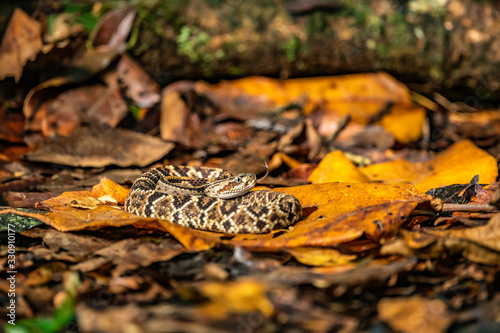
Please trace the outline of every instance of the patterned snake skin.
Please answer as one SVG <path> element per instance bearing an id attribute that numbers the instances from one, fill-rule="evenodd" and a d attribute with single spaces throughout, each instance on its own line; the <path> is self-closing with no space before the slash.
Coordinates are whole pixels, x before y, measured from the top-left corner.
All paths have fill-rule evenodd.
<path id="1" fill-rule="evenodd" d="M 172 190 L 167 193 L 157 190 L 163 188 L 159 184 L 163 179 L 171 177 L 187 177 L 195 179 L 198 185 L 200 179 L 205 182 L 235 177 L 221 169 L 190 166 L 162 166 L 148 171 L 135 181 L 125 201 L 125 211 L 142 216 L 161 219 L 187 227 L 202 230 L 230 234 L 248 233 L 252 234 L 265 233 L 278 229 L 286 228 L 300 219 L 302 212 L 300 202 L 292 195 L 265 190 L 254 191 L 228 200 L 199 195 L 184 195 L 183 191 Z"/>

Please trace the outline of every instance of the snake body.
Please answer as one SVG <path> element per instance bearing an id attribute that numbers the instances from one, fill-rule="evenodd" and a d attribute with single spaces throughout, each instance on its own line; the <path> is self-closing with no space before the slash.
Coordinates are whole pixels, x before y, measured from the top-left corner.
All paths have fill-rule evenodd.
<path id="1" fill-rule="evenodd" d="M 301 206 L 298 200 L 291 195 L 267 190 L 262 190 L 245 193 L 253 187 L 256 178 L 254 174 L 241 174 L 236 177 L 221 169 L 191 166 L 174 166 L 170 165 L 151 169 L 145 173 L 134 182 L 125 202 L 125 211 L 142 216 L 161 219 L 187 227 L 202 230 L 230 234 L 250 233 L 255 234 L 269 232 L 273 230 L 285 228 L 299 220 L 301 216 Z"/>

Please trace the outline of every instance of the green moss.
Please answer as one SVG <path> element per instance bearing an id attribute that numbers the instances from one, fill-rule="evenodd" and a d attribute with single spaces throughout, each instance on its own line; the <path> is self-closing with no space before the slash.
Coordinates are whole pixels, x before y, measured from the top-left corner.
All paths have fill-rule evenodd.
<path id="1" fill-rule="evenodd" d="M 192 62 L 212 62 L 215 57 L 211 52 L 207 52 L 206 46 L 210 43 L 210 37 L 207 33 L 203 32 L 199 32 L 197 28 L 193 27 L 183 26 L 180 30 L 180 32 L 177 38 L 177 42 L 178 50 L 179 54 L 185 55 L 189 57 Z"/>
<path id="2" fill-rule="evenodd" d="M 440 1 L 430 0 L 412 0 L 408 2 L 408 7 L 410 11 L 416 14 L 427 14 L 433 17 L 438 18 L 443 18 L 446 12 L 446 7 Z"/>
<path id="3" fill-rule="evenodd" d="M 243 70 L 241 68 L 233 66 L 232 66 L 228 68 L 227 73 L 230 75 L 240 76 L 243 75 Z"/>
<path id="4" fill-rule="evenodd" d="M 286 57 L 289 62 L 293 62 L 296 60 L 297 56 L 297 51 L 301 43 L 300 42 L 299 38 L 295 35 L 294 35 L 283 45 L 283 49 L 284 49 L 286 53 Z"/>

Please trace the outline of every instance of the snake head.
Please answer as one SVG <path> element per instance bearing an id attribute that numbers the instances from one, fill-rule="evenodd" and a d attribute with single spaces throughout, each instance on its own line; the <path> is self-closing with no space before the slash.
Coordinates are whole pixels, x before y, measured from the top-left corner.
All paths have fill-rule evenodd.
<path id="1" fill-rule="evenodd" d="M 228 199 L 243 195 L 251 190 L 255 186 L 257 178 L 255 174 L 251 173 L 242 173 L 238 175 L 230 178 L 229 178 L 214 182 L 214 183 L 207 186 L 204 191 L 204 194 L 208 196 L 223 199 Z"/>

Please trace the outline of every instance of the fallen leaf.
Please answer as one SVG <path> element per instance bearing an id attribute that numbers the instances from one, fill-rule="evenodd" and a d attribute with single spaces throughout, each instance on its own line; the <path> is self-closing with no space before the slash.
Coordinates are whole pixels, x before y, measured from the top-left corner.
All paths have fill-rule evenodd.
<path id="1" fill-rule="evenodd" d="M 423 164 L 429 170 L 424 179 L 415 184 L 416 188 L 422 191 L 426 191 L 433 188 L 454 184 L 467 184 L 475 175 L 479 175 L 480 183 L 488 184 L 496 180 L 498 173 L 498 168 L 495 158 L 469 141 L 465 140 L 454 144 L 445 151 L 437 156 L 434 160 Z"/>
<path id="2" fill-rule="evenodd" d="M 41 50 L 43 45 L 41 32 L 42 30 L 40 23 L 30 18 L 28 14 L 19 8 L 16 8 L 6 29 L 0 48 L 0 81 L 7 77 L 14 77 L 17 84 L 22 75 L 24 66 L 28 61 L 33 61 Z"/>
<path id="3" fill-rule="evenodd" d="M 72 132 L 69 136 L 56 139 L 50 141 L 34 152 L 26 156 L 28 160 L 42 162 L 59 163 L 57 164 L 86 167 L 100 167 L 109 165 L 128 166 L 134 165 L 141 166 L 146 166 L 160 159 L 173 149 L 174 144 L 166 142 L 151 136 L 123 129 L 91 129 L 86 127 L 82 127 Z"/>
<path id="4" fill-rule="evenodd" d="M 242 278 L 233 282 L 206 282 L 200 285 L 200 292 L 206 297 L 210 299 L 210 303 L 198 309 L 211 318 L 223 318 L 231 314 L 236 314 L 249 313 L 256 310 L 266 317 L 270 317 L 274 311 L 274 307 L 266 295 L 268 288 L 262 283 L 254 279 L 248 278 Z"/>
<path id="5" fill-rule="evenodd" d="M 25 120 L 22 114 L 13 112 L 6 112 L 4 108 L 0 106 L 0 119 L 3 119 L 0 123 L 0 140 L 4 140 L 9 142 L 18 143 L 24 142 L 23 136 L 24 132 Z"/>
<path id="6" fill-rule="evenodd" d="M 418 296 L 414 296 L 409 298 L 384 298 L 379 301 L 377 305 L 378 314 L 380 319 L 388 323 L 394 330 L 402 332 L 422 332 L 437 333 L 446 332 L 454 317 L 449 314 L 445 303 L 438 299 L 429 299 Z"/>
<path id="7" fill-rule="evenodd" d="M 403 160 L 397 160 L 389 162 L 376 164 L 361 168 L 361 171 L 373 181 L 383 181 L 388 183 L 409 182 L 415 185 L 415 188 L 421 191 L 426 191 L 430 189 L 455 184 L 468 184 L 475 175 L 479 175 L 480 182 L 489 184 L 495 180 L 498 175 L 498 170 L 495 158 L 479 148 L 470 141 L 466 140 L 454 144 L 446 150 L 438 155 L 432 160 L 427 162 L 413 163 Z"/>
<path id="8" fill-rule="evenodd" d="M 393 134 L 397 141 L 403 144 L 407 144 L 417 140 L 421 137 L 423 130 L 426 114 L 425 109 L 420 107 L 412 109 L 410 108 L 406 108 L 402 109 L 398 107 L 394 107 L 391 113 L 384 116 L 380 123 L 381 126 L 389 133 Z"/>
<path id="9" fill-rule="evenodd" d="M 348 159 L 345 156 L 341 151 L 335 151 L 325 156 L 316 168 L 312 172 L 308 179 L 312 184 L 335 182 L 358 183 L 367 183 L 371 181 Z"/>
<path id="10" fill-rule="evenodd" d="M 500 252 L 500 213 L 493 216 L 486 225 L 477 227 L 460 229 L 442 230 L 429 230 L 428 232 L 434 235 L 437 235 L 446 239 L 450 239 L 454 238 L 461 239 L 473 242 L 481 246 Z"/>
<path id="11" fill-rule="evenodd" d="M 335 266 L 339 264 L 345 264 L 356 259 L 358 257 L 355 255 L 349 255 L 343 254 L 339 251 L 335 249 L 323 248 L 316 248 L 296 247 L 298 248 L 289 249 L 288 252 L 293 255 L 296 260 L 303 264 L 311 266 Z"/>

